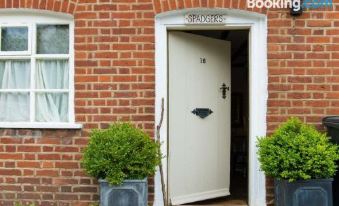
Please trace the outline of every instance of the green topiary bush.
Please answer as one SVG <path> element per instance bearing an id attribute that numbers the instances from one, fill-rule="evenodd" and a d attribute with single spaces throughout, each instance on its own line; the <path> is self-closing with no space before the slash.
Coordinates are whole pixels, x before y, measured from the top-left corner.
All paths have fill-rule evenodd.
<path id="1" fill-rule="evenodd" d="M 312 126 L 304 124 L 297 118 L 290 118 L 287 122 L 282 124 L 271 136 L 259 138 L 257 143 L 259 159 L 261 164 L 261 168 L 267 176 L 273 177 L 279 179 L 285 179 L 291 182 L 297 180 L 317 179 L 333 177 L 337 167 L 335 162 L 339 159 L 338 148 L 336 145 L 331 144 L 325 134 L 320 133 Z"/>
<path id="2" fill-rule="evenodd" d="M 156 166 L 159 165 L 161 158 L 160 149 L 160 145 L 151 139 L 146 133 L 129 123 L 115 123 L 107 129 L 101 130 L 93 130 L 90 135 L 90 140 L 88 146 L 84 151 L 84 155 L 82 160 L 82 164 L 89 175 L 97 178 L 106 179 L 111 185 L 118 185 L 127 179 L 143 179 L 148 176 L 154 175 Z"/>

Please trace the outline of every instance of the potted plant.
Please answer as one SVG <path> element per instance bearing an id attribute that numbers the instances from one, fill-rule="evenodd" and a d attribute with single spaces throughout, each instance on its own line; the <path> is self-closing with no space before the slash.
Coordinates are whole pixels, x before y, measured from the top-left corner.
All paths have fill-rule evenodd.
<path id="1" fill-rule="evenodd" d="M 297 118 L 290 118 L 287 122 L 282 124 L 271 136 L 259 138 L 257 143 L 258 149 L 259 160 L 261 164 L 261 168 L 267 176 L 275 178 L 275 206 L 332 206 L 332 181 L 337 167 L 335 162 L 339 159 L 338 147 L 330 143 L 326 135 L 319 132 L 312 126 L 304 124 Z"/>
<path id="2" fill-rule="evenodd" d="M 119 123 L 111 124 L 108 129 L 94 130 L 90 133 L 90 138 L 88 146 L 84 151 L 82 162 L 85 169 L 88 174 L 99 179 L 100 187 L 100 206 L 146 206 L 148 197 L 147 182 L 147 176 L 154 175 L 157 165 L 159 165 L 161 158 L 160 149 L 160 145 L 156 142 L 150 139 L 149 135 L 129 123 Z"/>

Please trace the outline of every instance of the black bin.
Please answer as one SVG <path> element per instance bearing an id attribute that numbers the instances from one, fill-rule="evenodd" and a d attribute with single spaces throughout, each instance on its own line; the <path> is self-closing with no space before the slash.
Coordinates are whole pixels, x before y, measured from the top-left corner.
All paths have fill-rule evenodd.
<path id="1" fill-rule="evenodd" d="M 331 138 L 331 141 L 336 144 L 339 144 L 339 116 L 330 116 L 323 118 L 323 124 L 327 127 L 327 131 Z M 334 178 L 333 185 L 333 206 L 339 206 L 339 172 L 338 170 Z M 339 165 L 339 162 L 337 162 L 337 165 Z"/>

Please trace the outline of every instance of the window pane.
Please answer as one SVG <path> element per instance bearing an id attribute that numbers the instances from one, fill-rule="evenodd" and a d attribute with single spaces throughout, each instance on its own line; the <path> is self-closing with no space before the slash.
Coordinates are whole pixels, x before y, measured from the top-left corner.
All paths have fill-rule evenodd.
<path id="1" fill-rule="evenodd" d="M 36 96 L 36 121 L 41 122 L 67 122 L 68 120 L 68 94 L 66 93 L 37 93 Z"/>
<path id="2" fill-rule="evenodd" d="M 30 61 L 24 60 L 0 60 L 0 90 L 3 89 L 26 89 L 30 88 Z"/>
<path id="3" fill-rule="evenodd" d="M 1 51 L 27 51 L 28 49 L 28 28 L 26 27 L 4 27 L 2 28 L 1 29 Z"/>
<path id="4" fill-rule="evenodd" d="M 68 88 L 69 76 L 69 67 L 68 60 L 37 60 L 36 65 L 36 88 L 41 89 L 66 89 Z"/>
<path id="5" fill-rule="evenodd" d="M 40 54 L 68 54 L 69 52 L 69 26 L 67 25 L 41 25 L 37 26 L 37 53 Z"/>
<path id="6" fill-rule="evenodd" d="M 29 121 L 29 94 L 27 93 L 0 93 L 0 121 L 3 122 L 14 122 L 25 121 Z"/>

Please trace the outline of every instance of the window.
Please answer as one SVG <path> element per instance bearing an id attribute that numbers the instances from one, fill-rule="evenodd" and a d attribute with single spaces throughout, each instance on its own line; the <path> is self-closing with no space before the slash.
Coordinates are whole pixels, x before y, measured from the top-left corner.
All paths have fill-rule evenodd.
<path id="1" fill-rule="evenodd" d="M 24 16 L 0 15 L 0 127 L 27 128 L 59 128 L 80 127 L 74 123 L 74 87 L 73 82 L 74 74 L 73 70 L 74 66 L 73 41 L 73 21 L 70 19 L 51 17 Z"/>

